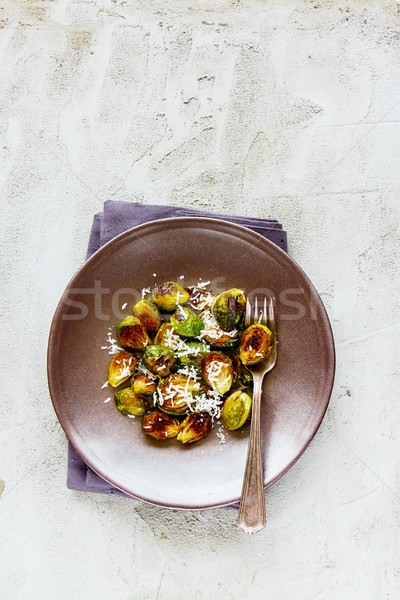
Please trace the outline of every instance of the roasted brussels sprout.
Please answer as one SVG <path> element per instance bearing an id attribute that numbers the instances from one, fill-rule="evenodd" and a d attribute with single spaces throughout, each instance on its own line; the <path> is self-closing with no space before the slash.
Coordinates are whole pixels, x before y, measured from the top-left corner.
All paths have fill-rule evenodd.
<path id="1" fill-rule="evenodd" d="M 214 317 L 220 326 L 225 331 L 232 331 L 242 328 L 246 305 L 246 298 L 244 292 L 238 289 L 232 289 L 222 293 L 216 297 L 212 304 L 211 311 Z"/>
<path id="2" fill-rule="evenodd" d="M 173 327 L 170 322 L 165 322 L 161 324 L 161 325 L 154 339 L 154 344 L 159 344 L 170 348 L 175 350 L 181 341 L 181 339 L 176 333 Z"/>
<path id="3" fill-rule="evenodd" d="M 177 419 L 172 416 L 158 410 L 154 410 L 144 415 L 142 422 L 142 428 L 144 433 L 156 439 L 161 440 L 175 437 L 178 433 L 181 425 L 178 419 Z"/>
<path id="4" fill-rule="evenodd" d="M 233 379 L 233 368 L 231 359 L 226 355 L 221 352 L 213 351 L 204 356 L 201 363 L 201 369 L 204 380 L 216 391 L 221 394 L 225 394 L 231 388 Z"/>
<path id="5" fill-rule="evenodd" d="M 209 346 L 203 342 L 196 341 L 192 340 L 193 341 L 186 341 L 182 349 L 175 351 L 178 358 L 178 362 L 180 367 L 188 366 L 192 365 L 199 366 L 203 357 L 207 354 L 210 350 Z"/>
<path id="6" fill-rule="evenodd" d="M 253 324 L 244 330 L 240 338 L 238 350 L 238 354 L 239 358 L 244 365 L 248 366 L 256 364 L 263 360 L 268 353 L 272 345 L 272 332 L 265 325 L 259 324 Z"/>
<path id="7" fill-rule="evenodd" d="M 170 348 L 156 344 L 147 346 L 143 355 L 143 362 L 147 369 L 153 373 L 161 377 L 166 377 L 172 373 L 176 363 L 176 359 L 174 351 Z"/>
<path id="8" fill-rule="evenodd" d="M 161 316 L 159 310 L 155 304 L 146 299 L 142 299 L 134 306 L 133 310 L 133 314 L 139 318 L 148 331 L 152 332 L 156 332 L 159 328 L 161 324 Z"/>
<path id="9" fill-rule="evenodd" d="M 183 445 L 188 445 L 205 437 L 212 427 L 212 418 L 207 414 L 196 412 L 191 412 L 184 420 L 178 433 L 177 438 Z"/>
<path id="10" fill-rule="evenodd" d="M 175 312 L 171 317 L 170 322 L 174 329 L 177 334 L 180 335 L 191 338 L 199 335 L 203 328 L 203 321 L 198 317 L 194 311 L 185 306 L 186 307 L 179 306 Z"/>
<path id="11" fill-rule="evenodd" d="M 194 393 L 193 395 L 195 403 L 194 404 L 194 412 L 206 412 L 211 416 L 215 418 L 219 418 L 220 413 L 224 399 L 224 396 L 218 392 L 207 385 L 203 385 L 199 391 Z"/>
<path id="12" fill-rule="evenodd" d="M 190 407 L 189 405 L 193 402 L 193 393 L 197 391 L 200 387 L 200 384 L 191 378 L 181 374 L 175 373 L 166 378 L 158 390 L 158 407 L 163 411 L 169 414 L 176 415 L 182 415 L 189 411 Z"/>
<path id="13" fill-rule="evenodd" d="M 210 311 L 205 311 L 201 315 L 204 325 L 201 335 L 202 339 L 213 346 L 223 348 L 231 348 L 237 345 L 240 335 L 239 330 L 226 331 L 222 329 Z"/>
<path id="14" fill-rule="evenodd" d="M 135 350 L 144 350 L 151 342 L 145 327 L 138 317 L 134 316 L 128 316 L 117 326 L 117 332 L 119 340 L 122 346 Z"/>
<path id="15" fill-rule="evenodd" d="M 125 415 L 130 415 L 139 416 L 144 414 L 148 408 L 148 402 L 146 398 L 137 395 L 131 387 L 116 391 L 114 396 L 117 407 L 120 412 Z"/>
<path id="16" fill-rule="evenodd" d="M 137 395 L 149 398 L 153 398 L 152 397 L 154 393 L 157 389 L 157 383 L 156 379 L 150 376 L 145 373 L 138 373 L 133 379 L 131 385 L 132 388 Z"/>
<path id="17" fill-rule="evenodd" d="M 137 358 L 133 355 L 125 351 L 119 351 L 113 358 L 111 362 L 109 367 L 108 380 L 109 384 L 113 387 L 117 387 L 128 379 L 133 373 L 136 367 L 137 363 Z"/>
<path id="18" fill-rule="evenodd" d="M 200 288 L 194 287 L 189 287 L 185 290 L 190 294 L 186 304 L 187 306 L 197 313 L 200 313 L 210 308 L 214 299 L 214 295 L 210 292 L 206 290 Z"/>
<path id="19" fill-rule="evenodd" d="M 227 350 L 224 354 L 229 357 L 232 363 L 233 378 L 231 387 L 236 388 L 239 384 L 240 375 L 243 368 L 239 359 L 235 353 L 233 351 Z"/>
<path id="20" fill-rule="evenodd" d="M 169 312 L 173 311 L 180 305 L 185 303 L 189 297 L 189 293 L 178 283 L 169 281 L 156 286 L 151 293 L 151 300 L 162 310 Z"/>
<path id="21" fill-rule="evenodd" d="M 252 405 L 252 400 L 250 396 L 242 390 L 237 390 L 228 396 L 224 404 L 220 415 L 220 419 L 224 427 L 229 430 L 233 430 L 241 428 L 249 417 Z"/>

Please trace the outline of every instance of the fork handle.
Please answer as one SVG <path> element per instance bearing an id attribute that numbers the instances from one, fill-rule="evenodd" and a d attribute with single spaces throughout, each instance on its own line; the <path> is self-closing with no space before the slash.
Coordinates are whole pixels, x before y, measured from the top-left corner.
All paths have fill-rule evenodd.
<path id="1" fill-rule="evenodd" d="M 263 377 L 254 376 L 253 401 L 251 423 L 250 437 L 245 471 L 242 489 L 240 505 L 238 517 L 238 524 L 246 533 L 256 533 L 265 527 L 266 522 L 262 459 L 261 452 L 260 413 L 262 386 Z"/>

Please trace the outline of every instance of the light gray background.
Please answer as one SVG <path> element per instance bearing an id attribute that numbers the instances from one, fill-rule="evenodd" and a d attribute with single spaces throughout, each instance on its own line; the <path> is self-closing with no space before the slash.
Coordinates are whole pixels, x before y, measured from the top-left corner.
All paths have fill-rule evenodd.
<path id="1" fill-rule="evenodd" d="M 385 600 L 399 598 L 399 287 L 400 15 L 395 1 L 364 2 L 227 0 L 134 1 L 12 0 L 0 7 L 1 292 L 3 391 L 1 403 L 0 476 L 6 484 L 0 499 L 0 590 L 5 599 L 115 600 L 252 599 Z M 332 321 L 337 348 L 337 376 L 329 409 L 317 436 L 297 464 L 266 492 L 268 526 L 255 537 L 248 537 L 235 526 L 236 511 L 172 512 L 128 499 L 68 491 L 65 485 L 67 443 L 49 400 L 45 371 L 47 338 L 53 312 L 66 283 L 83 262 L 92 216 L 107 198 L 169 204 L 279 219 L 289 231 L 290 253 L 306 271 L 323 297 Z"/>

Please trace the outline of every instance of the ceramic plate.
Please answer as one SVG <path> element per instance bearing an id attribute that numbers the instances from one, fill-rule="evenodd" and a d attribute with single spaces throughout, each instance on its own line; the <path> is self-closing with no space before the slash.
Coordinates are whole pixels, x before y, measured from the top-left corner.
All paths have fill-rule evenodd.
<path id="1" fill-rule="evenodd" d="M 58 419 L 75 449 L 91 468 L 107 481 L 132 496 L 160 506 L 184 509 L 198 509 L 226 505 L 239 500 L 249 438 L 249 424 L 237 432 L 229 432 L 216 425 L 205 440 L 186 447 L 174 439 L 164 442 L 155 441 L 142 434 L 140 418 L 131 419 L 122 415 L 115 406 L 112 387 L 104 387 L 111 357 L 104 347 L 109 346 L 108 337 L 115 338 L 115 327 L 142 296 L 142 290 L 164 281 L 174 280 L 190 285 L 210 281 L 209 289 L 217 293 L 235 287 L 243 289 L 248 296 L 265 293 L 275 296 L 279 346 L 277 366 L 265 379 L 262 406 L 262 444 L 265 486 L 277 480 L 300 456 L 316 433 L 328 405 L 334 378 L 335 359 L 333 337 L 324 307 L 313 285 L 298 265 L 284 252 L 261 236 L 243 227 L 214 219 L 202 218 L 177 218 L 153 222 L 131 229 L 111 241 L 90 258 L 72 279 L 58 305 L 51 328 L 48 352 L 48 373 L 50 393 Z"/>

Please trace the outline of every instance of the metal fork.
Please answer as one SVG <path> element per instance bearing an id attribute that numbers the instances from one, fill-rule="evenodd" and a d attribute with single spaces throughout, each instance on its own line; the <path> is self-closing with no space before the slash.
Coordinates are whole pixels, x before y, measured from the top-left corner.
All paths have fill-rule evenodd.
<path id="1" fill-rule="evenodd" d="M 273 298 L 269 300 L 267 308 L 267 298 L 264 298 L 261 311 L 258 307 L 258 301 L 255 297 L 254 307 L 247 299 L 245 319 L 245 328 L 254 323 L 261 323 L 268 326 L 273 335 L 273 344 L 267 356 L 259 363 L 246 367 L 253 375 L 253 399 L 250 436 L 247 458 L 238 517 L 238 524 L 246 533 L 256 533 L 265 527 L 266 521 L 263 473 L 261 450 L 260 419 L 260 412 L 263 378 L 275 365 L 277 357 L 277 341 L 273 302 Z"/>

